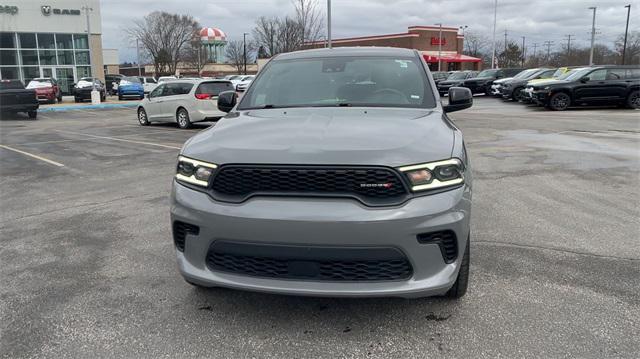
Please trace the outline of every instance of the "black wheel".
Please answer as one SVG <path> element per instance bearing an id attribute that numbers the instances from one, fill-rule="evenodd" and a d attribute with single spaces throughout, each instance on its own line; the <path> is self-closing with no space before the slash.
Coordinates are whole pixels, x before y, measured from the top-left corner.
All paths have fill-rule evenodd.
<path id="1" fill-rule="evenodd" d="M 143 109 L 145 108 L 139 108 L 138 111 L 138 120 L 140 124 L 140 125 L 145 126 L 149 125 L 149 123 L 147 115 L 145 110 Z"/>
<path id="2" fill-rule="evenodd" d="M 74 101 L 77 103 L 81 102 L 81 99 L 77 97 L 74 97 Z"/>
<path id="3" fill-rule="evenodd" d="M 458 276 L 455 283 L 451 288 L 445 295 L 446 297 L 451 298 L 457 299 L 462 297 L 466 294 L 468 286 L 469 273 L 470 257 L 470 237 L 468 237 L 467 243 Z"/>
<path id="4" fill-rule="evenodd" d="M 120 95 L 118 95 L 118 100 L 121 101 L 123 100 L 123 97 Z"/>
<path id="5" fill-rule="evenodd" d="M 569 95 L 565 93 L 561 92 L 560 92 L 551 96 L 549 100 L 549 108 L 556 111 L 560 111 L 565 110 L 570 106 L 571 100 Z"/>
<path id="6" fill-rule="evenodd" d="M 29 118 L 32 119 L 36 119 L 37 117 L 37 111 L 28 111 L 27 113 Z"/>
<path id="7" fill-rule="evenodd" d="M 102 94 L 104 95 L 101 95 L 101 99 L 100 97 L 101 102 L 105 102 L 106 100 L 106 95 Z"/>
<path id="8" fill-rule="evenodd" d="M 180 128 L 185 129 L 191 128 L 191 124 L 187 110 L 183 108 L 179 108 L 177 112 L 176 117 L 177 122 Z"/>
<path id="9" fill-rule="evenodd" d="M 630 93 L 626 101 L 627 107 L 634 109 L 640 109 L 640 91 L 636 90 Z"/>
<path id="10" fill-rule="evenodd" d="M 524 89 L 521 87 L 517 87 L 519 88 L 515 88 L 512 94 L 512 100 L 518 102 L 522 100 L 523 99 L 521 91 Z"/>
<path id="11" fill-rule="evenodd" d="M 57 102 L 60 103 L 62 102 L 62 95 L 59 95 L 57 98 Z"/>
<path id="12" fill-rule="evenodd" d="M 490 85 L 485 88 L 485 92 L 484 92 L 486 96 L 492 96 L 492 93 Z"/>

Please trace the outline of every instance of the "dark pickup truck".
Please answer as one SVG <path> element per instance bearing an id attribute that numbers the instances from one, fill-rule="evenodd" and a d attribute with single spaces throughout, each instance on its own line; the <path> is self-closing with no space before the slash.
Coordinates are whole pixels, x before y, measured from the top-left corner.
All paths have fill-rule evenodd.
<path id="1" fill-rule="evenodd" d="M 36 93 L 35 89 L 25 89 L 24 85 L 21 81 L 15 80 L 0 80 L 0 114 L 24 112 L 28 114 L 29 118 L 35 119 L 37 116 L 37 110 L 39 106 L 39 102 Z"/>

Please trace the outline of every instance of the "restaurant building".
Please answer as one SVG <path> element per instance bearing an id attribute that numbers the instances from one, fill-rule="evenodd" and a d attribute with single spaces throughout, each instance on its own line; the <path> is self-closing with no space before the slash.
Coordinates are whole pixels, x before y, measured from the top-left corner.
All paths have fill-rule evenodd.
<path id="1" fill-rule="evenodd" d="M 104 79 L 102 50 L 100 0 L 0 0 L 0 79 L 19 79 L 26 83 L 35 77 L 52 77 L 58 80 L 64 94 L 70 93 L 73 84 L 81 77 L 93 76 Z M 91 34 L 87 33 L 87 11 L 88 11 Z M 90 43 L 92 52 L 91 59 L 89 48 Z"/>
<path id="2" fill-rule="evenodd" d="M 407 48 L 419 50 L 429 65 L 430 69 L 435 72 L 438 68 L 438 56 L 440 52 L 441 67 L 442 71 L 463 70 L 480 70 L 482 65 L 482 59 L 463 55 L 464 43 L 464 38 L 457 27 L 442 27 L 440 37 L 440 26 L 411 26 L 406 33 L 402 33 L 357 37 L 332 39 L 332 47 L 351 46 L 374 46 Z M 326 40 L 307 43 L 307 48 L 318 48 L 326 46 Z"/>

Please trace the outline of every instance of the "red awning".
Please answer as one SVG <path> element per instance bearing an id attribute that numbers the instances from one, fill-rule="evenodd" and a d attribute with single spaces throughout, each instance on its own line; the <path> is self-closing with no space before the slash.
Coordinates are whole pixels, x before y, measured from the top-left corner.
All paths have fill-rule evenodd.
<path id="1" fill-rule="evenodd" d="M 469 56 L 460 54 L 443 54 L 441 60 L 441 61 L 446 62 L 451 62 L 455 63 L 468 62 L 476 63 L 482 61 L 482 59 Z M 438 55 L 430 55 L 423 53 L 424 60 L 429 63 L 438 62 Z"/>

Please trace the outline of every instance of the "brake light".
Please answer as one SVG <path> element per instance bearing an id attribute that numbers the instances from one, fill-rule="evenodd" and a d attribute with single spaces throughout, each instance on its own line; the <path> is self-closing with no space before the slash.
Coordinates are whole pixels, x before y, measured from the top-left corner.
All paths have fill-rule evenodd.
<path id="1" fill-rule="evenodd" d="M 195 97 L 200 100 L 206 100 L 211 98 L 211 96 L 210 94 L 206 94 L 200 93 L 202 94 L 195 94 Z"/>

